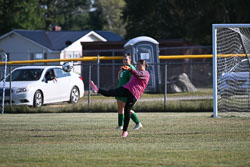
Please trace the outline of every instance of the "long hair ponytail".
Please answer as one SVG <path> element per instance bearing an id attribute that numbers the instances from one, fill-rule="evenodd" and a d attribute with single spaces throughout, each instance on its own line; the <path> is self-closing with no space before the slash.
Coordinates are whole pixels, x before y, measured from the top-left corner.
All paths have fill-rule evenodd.
<path id="1" fill-rule="evenodd" d="M 139 62 L 139 63 L 145 66 L 146 69 L 148 66 L 149 66 L 145 60 L 141 59 L 137 61 Z"/>

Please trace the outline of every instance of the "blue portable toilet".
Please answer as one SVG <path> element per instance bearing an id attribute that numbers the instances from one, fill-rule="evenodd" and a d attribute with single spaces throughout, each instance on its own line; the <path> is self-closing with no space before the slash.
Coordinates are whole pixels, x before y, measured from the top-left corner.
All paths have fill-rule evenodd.
<path id="1" fill-rule="evenodd" d="M 159 42 L 158 42 L 154 39 L 150 37 L 144 36 L 139 36 L 141 37 L 137 37 L 130 40 L 124 45 L 125 53 L 130 53 L 132 60 L 133 64 L 136 64 L 137 61 L 141 59 L 145 60 L 149 65 L 150 66 L 146 69 L 148 70 L 150 74 L 150 78 L 146 91 L 149 92 L 156 92 L 160 91 L 161 80 L 160 73 L 160 65 L 156 63 L 159 63 Z"/>

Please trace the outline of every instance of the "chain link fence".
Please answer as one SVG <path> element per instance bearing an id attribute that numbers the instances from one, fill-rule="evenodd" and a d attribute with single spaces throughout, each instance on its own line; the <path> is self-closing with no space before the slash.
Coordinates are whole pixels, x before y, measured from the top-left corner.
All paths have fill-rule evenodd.
<path id="1" fill-rule="evenodd" d="M 197 88 L 212 88 L 213 79 L 212 72 L 212 64 L 211 60 L 208 59 L 204 60 L 191 60 L 188 62 L 183 62 L 182 60 L 176 61 L 164 61 L 166 62 L 161 61 L 161 63 L 157 64 L 148 64 L 151 65 L 156 65 L 160 67 L 160 79 L 159 83 L 155 83 L 160 85 L 160 89 L 159 92 L 150 92 L 153 93 L 164 93 L 164 88 L 170 84 L 171 84 L 171 78 L 179 75 L 185 73 L 189 78 L 192 84 Z M 108 89 L 117 87 L 118 83 L 118 72 L 123 64 L 115 62 L 113 63 L 108 62 L 106 63 L 86 63 L 82 65 L 82 76 L 85 84 L 85 88 L 88 88 L 89 82 L 89 78 L 95 82 L 100 88 Z"/>
<path id="2" fill-rule="evenodd" d="M 183 73 L 187 74 L 192 84 L 197 88 L 212 88 L 213 79 L 212 72 L 212 59 L 190 59 L 188 60 L 161 60 L 161 63 L 157 64 L 148 64 L 151 65 L 156 65 L 160 67 L 160 79 L 159 83 L 160 85 L 160 89 L 158 93 L 164 93 L 165 84 L 169 84 L 171 83 L 171 78 L 179 75 Z M 95 62 L 86 62 L 79 64 L 74 64 L 74 66 L 81 66 L 81 75 L 83 79 L 85 86 L 85 91 L 88 91 L 89 83 L 89 78 L 91 74 L 91 79 L 100 87 L 107 89 L 113 88 L 117 87 L 118 83 L 118 71 L 120 70 L 120 66 L 122 66 L 121 60 L 104 60 L 99 63 Z M 8 65 L 7 72 L 8 73 L 18 67 L 24 65 Z M 0 66 L 0 78 L 3 79 L 4 70 L 4 66 Z M 165 79 L 165 74 L 168 77 Z M 151 93 L 156 93 L 155 91 Z"/>
<path id="3" fill-rule="evenodd" d="M 151 93 L 157 93 L 164 94 L 164 102 L 166 102 L 166 98 L 167 94 L 174 92 L 170 89 L 173 82 L 173 78 L 177 77 L 181 74 L 185 73 L 188 77 L 191 83 L 197 88 L 212 88 L 213 83 L 212 60 L 211 58 L 204 58 L 194 59 L 188 58 L 190 59 L 161 59 L 159 64 L 148 64 L 154 66 L 159 66 L 160 74 L 160 78 L 158 82 L 159 89 L 155 92 L 148 92 Z M 90 97 L 90 93 L 86 94 L 90 91 L 89 80 L 93 80 L 98 86 L 105 89 L 116 88 L 118 84 L 118 72 L 123 64 L 121 60 L 102 60 L 100 61 L 80 62 L 74 63 L 74 66 L 81 70 L 81 75 L 83 79 L 85 86 L 86 95 Z M 23 64 L 13 65 L 13 64 L 8 66 L 7 73 L 9 73 L 17 67 L 21 66 L 32 65 L 37 65 L 35 64 Z M 0 75 L 1 81 L 3 78 L 3 67 L 1 64 L 0 69 Z M 121 52 L 117 53 L 112 51 L 112 56 L 120 56 L 124 53 Z M 92 55 L 99 55 L 103 56 L 102 52 L 96 52 Z M 49 63 L 39 63 L 39 65 L 56 65 Z M 106 56 L 110 56 L 109 52 L 104 52 Z"/>

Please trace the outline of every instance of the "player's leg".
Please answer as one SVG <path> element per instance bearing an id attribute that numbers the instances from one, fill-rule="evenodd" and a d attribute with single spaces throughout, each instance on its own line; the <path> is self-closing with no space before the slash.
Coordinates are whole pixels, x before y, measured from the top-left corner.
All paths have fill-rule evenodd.
<path id="1" fill-rule="evenodd" d="M 143 127 L 136 113 L 132 110 L 130 110 L 131 118 L 135 123 L 136 124 L 133 129 L 136 130 L 137 130 Z"/>
<path id="2" fill-rule="evenodd" d="M 122 113 L 123 114 L 123 118 L 124 120 L 124 109 L 127 99 L 126 97 L 117 97 L 118 101 L 119 99 L 118 110 L 121 115 Z M 131 118 L 136 125 L 135 126 L 133 129 L 136 130 L 142 127 L 142 124 L 141 124 L 139 119 L 136 113 L 132 110 L 130 110 Z M 121 119 L 122 116 L 120 115 L 118 117 L 120 116 Z"/>
<path id="3" fill-rule="evenodd" d="M 133 106 L 136 102 L 137 101 L 135 97 L 130 93 L 131 94 L 127 97 L 127 101 L 125 105 L 124 112 L 125 117 L 124 120 L 123 132 L 122 137 L 127 137 L 127 129 L 129 124 L 130 118 L 130 110 L 131 110 Z"/>
<path id="4" fill-rule="evenodd" d="M 118 113 L 118 125 L 116 129 L 119 130 L 121 130 L 123 128 L 124 120 L 124 109 L 125 103 L 121 102 L 123 101 L 117 99 Z M 120 99 L 120 97 L 118 98 Z"/>
<path id="5" fill-rule="evenodd" d="M 115 129 L 121 129 L 123 125 L 124 119 L 124 109 L 127 99 L 126 97 L 119 97 L 117 98 L 118 110 L 118 127 Z M 133 129 L 136 130 L 137 130 L 143 127 L 142 126 L 142 125 L 136 113 L 132 110 L 130 110 L 130 116 L 134 123 L 136 124 Z"/>
<path id="6" fill-rule="evenodd" d="M 90 85 L 94 92 L 101 94 L 104 96 L 109 97 L 126 97 L 130 94 L 131 94 L 128 89 L 124 88 L 125 87 L 121 87 L 114 89 L 106 90 L 99 88 L 95 85 L 93 81 L 90 81 Z"/>
<path id="7" fill-rule="evenodd" d="M 123 87 L 121 87 L 114 89 L 106 90 L 99 88 L 99 89 L 98 93 L 104 95 L 102 96 L 111 97 L 116 97 L 114 96 L 123 97 L 127 97 L 128 95 L 129 92 L 130 94 L 129 90 Z"/>
<path id="8" fill-rule="evenodd" d="M 125 87 L 121 87 L 114 89 L 106 90 L 99 88 L 95 85 L 93 81 L 90 81 L 90 86 L 95 93 L 98 93 L 104 95 L 102 96 L 113 97 L 126 97 L 130 94 L 131 94 L 128 89 L 124 88 Z"/>

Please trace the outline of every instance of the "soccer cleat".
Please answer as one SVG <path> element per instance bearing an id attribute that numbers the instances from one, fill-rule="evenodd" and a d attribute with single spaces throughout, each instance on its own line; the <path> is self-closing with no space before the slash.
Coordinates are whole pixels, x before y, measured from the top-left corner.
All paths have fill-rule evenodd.
<path id="1" fill-rule="evenodd" d="M 122 133 L 122 137 L 125 138 L 128 136 L 128 132 L 127 131 L 123 131 Z"/>
<path id="2" fill-rule="evenodd" d="M 137 130 L 143 127 L 141 123 L 139 123 L 135 125 L 133 129 L 133 130 Z"/>
<path id="3" fill-rule="evenodd" d="M 93 81 L 91 79 L 90 84 L 90 85 L 93 91 L 96 93 L 99 91 L 99 88 L 95 85 Z"/>
<path id="4" fill-rule="evenodd" d="M 117 125 L 116 130 L 122 130 L 123 128 L 123 126 L 118 126 Z"/>

